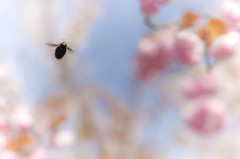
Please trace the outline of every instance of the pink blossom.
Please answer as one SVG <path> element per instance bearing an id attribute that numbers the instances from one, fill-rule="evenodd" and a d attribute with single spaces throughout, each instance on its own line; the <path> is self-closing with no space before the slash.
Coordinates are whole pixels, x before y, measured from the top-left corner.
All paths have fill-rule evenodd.
<path id="1" fill-rule="evenodd" d="M 6 116 L 0 113 L 0 134 L 3 134 L 8 135 L 10 131 L 10 129 L 9 124 L 6 118 Z"/>
<path id="2" fill-rule="evenodd" d="M 140 41 L 139 47 L 139 51 L 137 59 L 137 66 L 136 71 L 137 75 L 140 79 L 147 80 L 151 79 L 156 76 L 161 72 L 168 68 L 172 60 L 173 52 L 173 34 L 171 31 L 167 30 L 159 32 L 156 32 L 144 38 Z"/>
<path id="3" fill-rule="evenodd" d="M 149 16 L 158 12 L 159 8 L 158 4 L 153 0 L 140 0 L 141 4 L 141 8 L 143 13 Z"/>
<path id="4" fill-rule="evenodd" d="M 6 68 L 7 67 L 2 64 L 0 64 L 0 81 L 6 80 L 9 74 L 8 69 Z"/>
<path id="5" fill-rule="evenodd" d="M 53 140 L 53 145 L 56 147 L 60 147 L 71 146 L 74 142 L 75 135 L 73 131 L 69 131 L 65 130 L 65 131 L 58 132 L 55 136 Z"/>
<path id="6" fill-rule="evenodd" d="M 7 144 L 9 139 L 9 136 L 3 133 L 0 133 L 0 150 L 4 148 Z"/>
<path id="7" fill-rule="evenodd" d="M 213 134 L 219 131 L 223 128 L 225 120 L 226 112 L 225 104 L 221 101 L 217 99 L 210 98 L 206 99 L 207 98 L 204 99 L 196 100 L 184 110 L 184 116 L 185 120 L 189 127 L 198 132 L 204 134 L 208 135 Z"/>
<path id="8" fill-rule="evenodd" d="M 33 124 L 33 118 L 32 113 L 29 107 L 27 106 L 19 106 L 14 108 L 11 114 L 12 122 L 13 120 L 14 124 L 16 124 L 18 128 L 22 129 L 26 129 L 27 128 Z"/>
<path id="9" fill-rule="evenodd" d="M 218 61 L 220 60 L 224 60 L 232 56 L 236 53 L 239 42 L 240 36 L 239 38 L 239 33 L 237 32 L 232 31 L 227 34 L 221 36 L 216 39 L 210 47 L 208 52 L 209 56 L 213 57 L 214 59 Z"/>
<path id="10" fill-rule="evenodd" d="M 3 159 L 21 159 L 19 155 L 16 153 L 11 151 L 5 150 L 0 150 L 0 158 Z"/>
<path id="11" fill-rule="evenodd" d="M 219 85 L 219 80 L 216 75 L 211 74 L 207 74 L 205 75 L 198 77 L 200 78 L 190 79 L 184 80 L 183 85 L 183 93 L 186 97 L 191 99 L 201 97 L 205 97 L 216 94 L 219 89 L 220 83 Z"/>
<path id="12" fill-rule="evenodd" d="M 236 24 L 240 22 L 240 7 L 238 3 L 233 1 L 224 1 L 221 6 L 221 10 L 225 18 L 230 22 L 234 24 Z"/>
<path id="13" fill-rule="evenodd" d="M 166 4 L 170 2 L 170 0 L 157 0 L 159 4 L 163 4 L 161 5 Z"/>
<path id="14" fill-rule="evenodd" d="M 181 31 L 177 33 L 176 38 L 175 44 L 176 56 L 177 60 L 178 60 L 183 64 L 191 65 L 195 64 L 201 60 L 204 52 L 204 46 L 203 42 L 195 32 L 189 31 L 184 30 L 186 31 Z"/>
<path id="15" fill-rule="evenodd" d="M 7 101 L 5 96 L 0 96 L 0 108 L 6 108 L 7 104 Z"/>
<path id="16" fill-rule="evenodd" d="M 142 12 L 148 16 L 149 16 L 158 12 L 160 6 L 168 3 L 171 0 L 140 0 L 142 11 Z"/>
<path id="17" fill-rule="evenodd" d="M 36 134 L 40 135 L 44 135 L 45 133 L 49 128 L 49 123 L 47 123 L 44 121 L 45 122 L 42 121 L 40 122 L 38 122 L 35 124 L 33 129 Z"/>
<path id="18" fill-rule="evenodd" d="M 33 153 L 31 156 L 30 155 L 28 159 L 45 159 L 47 155 L 47 153 L 45 149 L 41 148 L 37 148 Z"/>

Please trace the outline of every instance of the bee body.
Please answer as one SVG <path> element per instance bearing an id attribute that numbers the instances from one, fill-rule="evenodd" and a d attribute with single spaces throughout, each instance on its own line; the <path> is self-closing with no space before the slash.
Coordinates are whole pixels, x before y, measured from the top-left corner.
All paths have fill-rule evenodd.
<path id="1" fill-rule="evenodd" d="M 55 52 L 55 56 L 57 59 L 61 59 L 66 53 L 67 47 L 67 45 L 63 45 L 61 42 L 56 48 Z"/>
<path id="2" fill-rule="evenodd" d="M 71 48 L 67 47 L 67 43 L 65 42 L 63 42 L 59 44 L 53 44 L 47 43 L 47 45 L 51 46 L 56 47 L 55 53 L 55 57 L 58 59 L 60 59 L 65 55 L 67 50 L 71 51 L 72 53 L 73 51 Z"/>

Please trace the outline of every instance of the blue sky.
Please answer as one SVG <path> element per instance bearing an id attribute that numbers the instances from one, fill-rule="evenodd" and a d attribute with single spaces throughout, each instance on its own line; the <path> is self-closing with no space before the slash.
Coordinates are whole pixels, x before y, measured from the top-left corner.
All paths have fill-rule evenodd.
<path id="1" fill-rule="evenodd" d="M 103 13 L 100 20 L 96 23 L 95 23 L 90 36 L 85 47 L 78 52 L 77 58 L 89 58 L 94 65 L 94 72 L 92 72 L 92 79 L 99 82 L 108 87 L 125 98 L 129 97 L 129 87 L 132 83 L 132 74 L 133 64 L 132 62 L 137 49 L 138 42 L 150 29 L 144 25 L 142 16 L 137 0 L 99 0 Z M 39 48 L 44 47 L 41 43 L 37 44 L 32 42 L 30 37 L 26 33 L 23 27 L 21 19 L 21 6 L 35 0 L 21 0 L 17 1 L 11 0 L 0 0 L 0 16 L 1 28 L 0 32 L 1 38 L 0 55 L 2 59 L 9 61 L 8 63 L 12 63 L 10 66 L 18 73 L 22 72 L 23 75 L 20 79 L 27 82 L 31 89 L 25 91 L 26 93 L 33 97 L 31 88 L 37 90 L 34 92 L 43 91 L 43 87 L 38 87 L 34 79 L 39 83 L 48 82 L 48 78 L 43 70 L 48 69 L 39 59 Z M 163 8 L 160 14 L 154 18 L 158 21 L 170 21 L 176 19 L 186 10 L 192 10 L 198 12 L 202 12 L 211 10 L 215 3 L 220 1 L 218 0 L 211 0 L 206 3 L 199 0 L 173 0 L 171 4 Z M 59 13 L 59 17 L 63 16 L 71 10 L 77 0 L 71 0 L 67 1 L 61 0 L 54 0 L 57 2 L 65 9 L 63 13 Z M 19 59 L 22 58 L 26 61 L 22 67 L 19 63 Z M 66 25 L 65 21 L 59 21 L 58 19 L 59 25 Z M 62 37 L 61 33 L 55 39 Z"/>
<path id="2" fill-rule="evenodd" d="M 151 30 L 144 25 L 142 16 L 137 0 L 98 0 L 103 12 L 100 20 L 94 24 L 86 45 L 83 49 L 77 51 L 77 55 L 72 55 L 78 58 L 87 59 L 93 63 L 93 70 L 90 76 L 92 80 L 110 89 L 125 100 L 129 100 L 131 87 L 133 80 L 133 60 L 137 49 L 138 41 Z M 33 101 L 38 99 L 51 85 L 48 69 L 49 63 L 45 65 L 40 58 L 39 53 L 42 47 L 46 47 L 42 43 L 38 45 L 32 42 L 30 37 L 25 32 L 21 23 L 20 16 L 20 6 L 32 1 L 30 0 L 0 0 L 0 44 L 0 60 L 8 65 L 13 71 L 23 85 L 23 89 L 25 100 Z M 160 142 L 166 142 L 165 150 L 169 159 L 179 159 L 179 157 L 186 159 L 196 159 L 190 152 L 182 148 L 173 145 L 170 141 L 169 132 L 173 132 L 175 127 L 179 122 L 179 113 L 173 110 L 159 119 L 159 127 L 155 123 L 149 124 L 149 134 L 146 138 L 151 138 L 151 135 L 155 136 Z M 207 1 L 197 0 L 173 0 L 173 3 L 167 6 L 154 18 L 158 21 L 163 21 L 167 22 L 178 18 L 181 14 L 187 10 L 192 10 L 198 12 L 208 12 L 212 10 L 220 0 L 211 0 Z M 66 12 L 71 11 L 71 8 L 77 0 L 58 0 L 66 8 Z M 151 92 L 149 96 L 151 96 L 152 87 L 146 90 Z M 20 58 L 24 58 L 24 62 L 21 62 Z M 64 16 L 63 13 L 59 13 L 59 16 Z M 65 25 L 63 20 L 60 25 Z M 57 39 L 62 35 L 58 35 Z"/>

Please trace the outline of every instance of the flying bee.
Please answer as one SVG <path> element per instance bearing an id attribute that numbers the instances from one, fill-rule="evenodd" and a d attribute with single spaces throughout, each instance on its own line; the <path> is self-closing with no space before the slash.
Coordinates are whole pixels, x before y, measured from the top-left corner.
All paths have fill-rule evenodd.
<path id="1" fill-rule="evenodd" d="M 62 42 L 58 44 L 55 44 L 47 43 L 45 44 L 53 47 L 56 47 L 55 53 L 55 57 L 58 59 L 60 59 L 65 55 L 67 50 L 71 52 L 73 52 L 73 50 L 72 49 L 68 47 L 66 42 Z"/>

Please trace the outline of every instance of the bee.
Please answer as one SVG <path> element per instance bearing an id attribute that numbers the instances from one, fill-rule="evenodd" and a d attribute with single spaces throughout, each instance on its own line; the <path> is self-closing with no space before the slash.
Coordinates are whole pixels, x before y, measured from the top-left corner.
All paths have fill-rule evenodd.
<path id="1" fill-rule="evenodd" d="M 68 47 L 66 42 L 62 42 L 58 44 L 55 44 L 47 43 L 45 44 L 53 47 L 56 47 L 55 53 L 55 57 L 58 59 L 60 59 L 65 55 L 67 50 L 71 52 L 73 52 L 73 50 L 72 49 Z"/>

